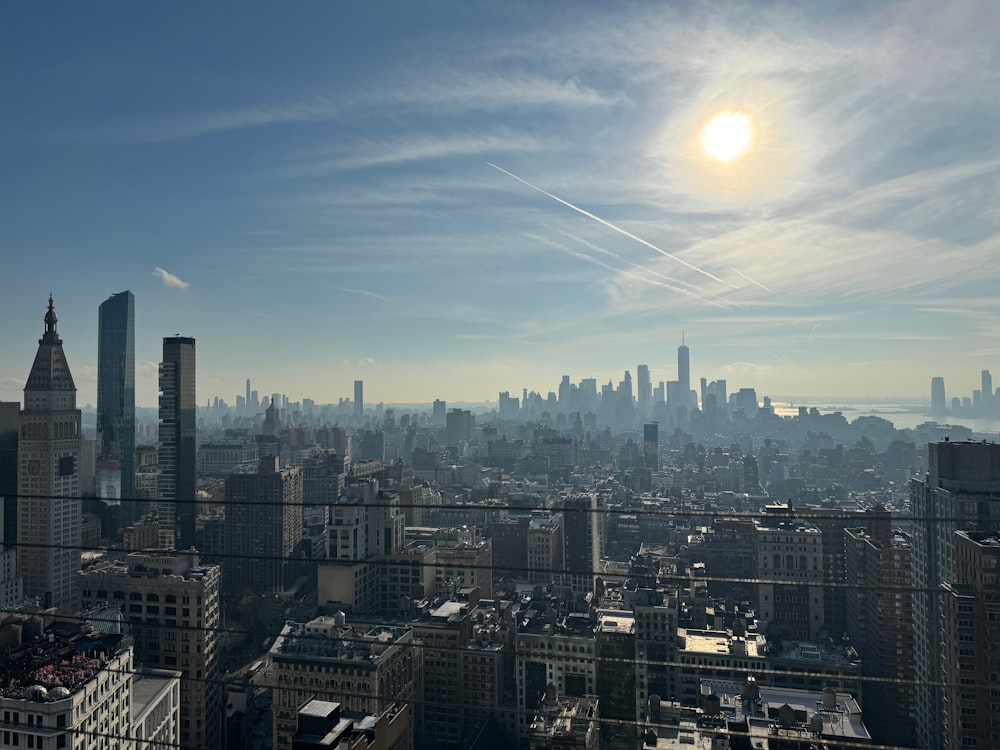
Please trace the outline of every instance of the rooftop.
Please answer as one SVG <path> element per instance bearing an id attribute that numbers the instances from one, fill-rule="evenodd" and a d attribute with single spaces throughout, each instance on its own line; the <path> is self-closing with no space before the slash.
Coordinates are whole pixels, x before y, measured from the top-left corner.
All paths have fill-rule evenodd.
<path id="1" fill-rule="evenodd" d="M 295 659 L 315 659 L 370 663 L 375 665 L 387 650 L 409 634 L 406 627 L 374 625 L 355 626 L 338 623 L 337 617 L 319 617 L 306 623 L 288 622 L 270 649 L 271 656 L 288 657 Z"/>
<path id="2" fill-rule="evenodd" d="M 619 634 L 626 635 L 633 634 L 635 630 L 635 620 L 634 616 L 631 612 L 612 610 L 600 610 L 598 616 L 598 628 L 602 633 L 609 634 Z"/>
<path id="3" fill-rule="evenodd" d="M 103 634 L 76 623 L 54 622 L 44 636 L 24 644 L 12 653 L 0 669 L 0 698 L 21 698 L 43 702 L 64 699 L 80 689 L 118 655 L 129 642 L 121 634 Z"/>
<path id="4" fill-rule="evenodd" d="M 585 734 L 598 716 L 598 700 L 594 697 L 575 698 L 571 697 L 565 697 L 552 700 L 547 700 L 538 708 L 537 713 L 530 725 L 530 732 L 535 735 L 566 736 Z"/>
<path id="5" fill-rule="evenodd" d="M 819 663 L 842 667 L 860 665 L 860 660 L 855 650 L 851 647 L 845 647 L 837 643 L 829 644 L 801 641 L 786 641 L 781 644 L 781 649 L 770 654 L 775 659 L 794 661 Z"/>
<path id="6" fill-rule="evenodd" d="M 173 682 L 181 677 L 181 672 L 162 670 L 143 670 L 135 673 L 132 683 L 132 698 L 131 709 L 133 717 L 140 716 L 148 705 L 156 701 L 161 694 L 170 687 Z"/>
<path id="7" fill-rule="evenodd" d="M 766 640 L 764 636 L 759 634 L 749 633 L 744 637 L 738 637 L 727 631 L 719 631 L 678 628 L 678 635 L 682 643 L 681 650 L 687 652 L 720 654 L 725 655 L 738 655 L 754 658 L 761 658 L 766 656 Z"/>
<path id="8" fill-rule="evenodd" d="M 808 730 L 810 722 L 822 722 L 822 735 L 841 737 L 856 741 L 870 740 L 870 735 L 864 724 L 860 706 L 852 695 L 830 689 L 820 692 L 755 685 L 760 700 L 752 703 L 744 698 L 746 684 L 732 681 L 702 680 L 702 693 L 713 694 L 719 698 L 721 712 L 738 720 L 749 719 L 752 735 L 765 734 L 781 734 L 788 737 L 801 736 L 802 730 Z"/>

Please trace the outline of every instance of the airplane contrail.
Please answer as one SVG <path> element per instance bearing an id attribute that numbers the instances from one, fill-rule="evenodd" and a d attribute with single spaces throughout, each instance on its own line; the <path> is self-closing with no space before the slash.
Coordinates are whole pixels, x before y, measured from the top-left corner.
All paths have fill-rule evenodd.
<path id="1" fill-rule="evenodd" d="M 755 280 L 743 273 L 736 269 L 731 267 L 730 269 L 746 280 L 768 292 L 772 292 L 768 287 L 761 283 Z"/>
<path id="2" fill-rule="evenodd" d="M 678 284 L 695 291 L 689 292 L 698 299 L 715 304 L 719 304 L 727 310 L 730 306 L 741 307 L 739 303 L 706 293 L 715 298 L 714 302 L 703 298 L 700 294 L 695 293 L 701 291 L 698 286 L 687 281 L 666 275 L 646 266 L 632 261 L 616 253 L 594 244 L 583 238 L 557 228 L 548 227 L 574 241 L 584 245 L 594 251 L 614 258 L 628 265 L 632 268 L 655 276 L 668 283 L 668 288 L 676 288 L 672 285 Z"/>
<path id="3" fill-rule="evenodd" d="M 810 331 L 809 338 L 809 347 L 811 348 L 813 344 L 813 337 L 817 329 L 821 326 L 823 321 L 820 321 L 813 326 Z"/>
<path id="4" fill-rule="evenodd" d="M 490 162 L 485 162 L 490 166 L 575 211 L 598 222 L 603 225 L 689 268 L 719 283 L 737 287 L 708 272 L 660 248 L 646 240 L 612 223 L 565 200 L 518 176 Z"/>
<path id="5" fill-rule="evenodd" d="M 685 288 L 651 279 L 631 269 L 620 269 L 607 264 L 592 256 L 574 251 L 553 240 L 528 233 L 524 233 L 527 237 L 531 238 L 567 253 L 581 260 L 589 262 L 616 273 L 622 273 L 632 276 L 645 283 L 667 289 L 693 298 L 705 303 L 727 310 L 731 309 L 728 305 L 722 302 L 706 298 Z"/>

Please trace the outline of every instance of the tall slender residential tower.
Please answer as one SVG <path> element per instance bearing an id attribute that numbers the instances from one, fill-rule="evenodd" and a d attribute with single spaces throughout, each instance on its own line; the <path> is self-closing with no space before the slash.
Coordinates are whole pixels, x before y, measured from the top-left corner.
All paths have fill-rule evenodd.
<path id="1" fill-rule="evenodd" d="M 113 295 L 99 306 L 97 421 L 97 495 L 110 505 L 118 505 L 116 520 L 119 526 L 126 526 L 138 517 L 138 507 L 135 501 L 135 371 L 134 348 L 134 296 L 129 290 Z M 126 498 L 126 502 L 121 505 L 121 498 Z"/>
<path id="2" fill-rule="evenodd" d="M 359 420 L 363 419 L 364 406 L 363 389 L 363 380 L 354 380 L 354 417 Z"/>
<path id="3" fill-rule="evenodd" d="M 18 480 L 18 438 L 20 414 L 20 402 L 0 402 L 0 503 L 2 503 L 2 543 L 13 548 L 17 540 L 17 502 Z"/>
<path id="4" fill-rule="evenodd" d="M 18 543 L 17 570 L 24 579 L 25 597 L 37 598 L 42 605 L 70 613 L 78 611 L 79 597 L 77 578 L 80 567 L 80 539 L 81 517 L 79 478 L 81 441 L 81 412 L 76 407 L 76 388 L 57 331 L 57 319 L 50 294 L 44 330 L 24 391 L 24 407 L 21 412 L 18 448 Z"/>
<path id="5" fill-rule="evenodd" d="M 161 545 L 185 551 L 195 546 L 196 490 L 196 401 L 195 374 L 195 338 L 175 336 L 163 339 L 163 358 L 159 370 L 159 475 L 157 495 L 157 510 L 161 531 Z"/>

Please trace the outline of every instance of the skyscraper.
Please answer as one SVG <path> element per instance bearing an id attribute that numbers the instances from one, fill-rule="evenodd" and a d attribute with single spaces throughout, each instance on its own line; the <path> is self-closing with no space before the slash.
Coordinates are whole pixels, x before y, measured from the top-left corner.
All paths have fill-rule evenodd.
<path id="1" fill-rule="evenodd" d="M 658 423 L 644 423 L 643 432 L 643 454 L 645 466 L 652 471 L 658 471 Z"/>
<path id="2" fill-rule="evenodd" d="M 433 421 L 435 425 L 442 426 L 446 423 L 446 401 L 437 398 L 433 403 Z"/>
<path id="3" fill-rule="evenodd" d="M 161 545 L 184 550 L 195 546 L 196 488 L 196 404 L 195 363 L 195 338 L 175 336 L 163 338 L 163 359 L 159 368 L 159 463 L 160 471 L 157 494 L 157 513 L 161 527 Z"/>
<path id="4" fill-rule="evenodd" d="M 944 377 L 932 377 L 931 382 L 931 412 L 932 416 L 943 416 L 947 413 Z"/>
<path id="5" fill-rule="evenodd" d="M 651 409 L 652 390 L 648 365 L 642 364 L 637 365 L 637 397 L 639 416 L 644 419 L 649 416 Z"/>
<path id="6" fill-rule="evenodd" d="M 915 723 L 911 715 L 914 702 L 913 602 L 912 581 L 912 538 L 902 530 L 892 530 L 890 513 L 880 505 L 866 512 L 866 526 L 856 528 L 845 528 L 844 569 L 851 587 L 845 590 L 844 603 L 846 630 L 861 657 L 864 676 L 886 681 L 865 686 L 863 694 L 866 723 L 879 742 L 911 746 L 916 742 Z"/>
<path id="7" fill-rule="evenodd" d="M 129 290 L 113 295 L 99 306 L 97 420 L 97 496 L 119 506 L 117 521 L 119 526 L 126 526 L 138 517 L 138 505 L 130 500 L 134 499 L 135 409 L 134 316 L 134 296 Z M 119 505 L 120 498 L 126 498 L 130 501 Z"/>
<path id="8" fill-rule="evenodd" d="M 363 391 L 363 380 L 354 380 L 354 415 L 356 419 L 361 420 L 363 417 L 364 406 Z"/>
<path id="9" fill-rule="evenodd" d="M 682 406 L 686 408 L 690 406 L 690 393 L 691 389 L 690 372 L 690 357 L 689 348 L 683 343 L 678 348 L 677 352 L 678 372 L 678 388 L 682 402 Z"/>
<path id="10" fill-rule="evenodd" d="M 238 594 L 250 591 L 260 594 L 279 594 L 290 588 L 301 571 L 295 564 L 294 552 L 302 537 L 303 478 L 299 468 L 280 469 L 277 455 L 260 458 L 257 474 L 230 475 L 226 481 L 225 554 L 240 561 L 223 567 L 223 588 L 226 592 Z"/>
<path id="11" fill-rule="evenodd" d="M 941 629 L 946 623 L 941 597 L 936 592 L 942 584 L 959 580 L 960 559 L 957 550 L 957 531 L 970 530 L 996 533 L 1000 528 L 1000 444 L 992 443 L 954 442 L 946 440 L 928 445 L 928 473 L 924 478 L 911 480 L 911 505 L 913 516 L 921 520 L 913 529 L 913 609 L 916 698 L 915 712 L 918 741 L 922 748 L 945 747 L 944 713 L 955 701 L 954 688 L 942 688 L 942 678 L 946 669 L 946 633 Z"/>
<path id="12" fill-rule="evenodd" d="M 1000 619 L 1000 537 L 995 533 L 961 531 L 955 534 L 955 580 L 942 582 L 941 628 L 943 659 L 942 682 L 947 686 L 960 686 L 947 691 L 944 703 L 942 748 L 1000 747 L 1000 724 L 997 720 L 997 675 L 1000 670 L 1000 651 L 997 647 L 997 623 Z"/>
<path id="13" fill-rule="evenodd" d="M 564 583 L 576 594 L 585 594 L 594 592 L 598 567 L 600 560 L 600 539 L 597 514 L 598 508 L 596 495 L 581 495 L 564 499 L 562 524 L 564 529 L 563 544 Z"/>
<path id="14" fill-rule="evenodd" d="M 80 566 L 80 536 L 81 514 L 79 495 L 79 476 L 81 429 L 81 412 L 76 407 L 76 388 L 57 331 L 57 320 L 51 295 L 44 320 L 45 328 L 24 391 L 24 407 L 20 414 L 20 436 L 18 444 L 18 541 L 17 570 L 24 578 L 24 592 L 27 597 L 37 597 L 44 606 L 75 613 L 78 608 L 77 576 Z"/>
<path id="15" fill-rule="evenodd" d="M 2 501 L 2 543 L 13 547 L 17 540 L 17 501 L 18 479 L 18 435 L 20 415 L 20 404 L 16 402 L 0 402 L 0 501 Z"/>
<path id="16" fill-rule="evenodd" d="M 991 372 L 988 370 L 982 370 L 981 373 L 982 406 L 987 410 L 992 409 L 993 400 L 994 396 L 993 391 Z"/>

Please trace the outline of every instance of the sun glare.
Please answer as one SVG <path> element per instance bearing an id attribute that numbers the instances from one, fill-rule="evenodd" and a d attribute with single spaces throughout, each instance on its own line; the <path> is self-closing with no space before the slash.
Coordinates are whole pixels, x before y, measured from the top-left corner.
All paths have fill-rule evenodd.
<path id="1" fill-rule="evenodd" d="M 701 148 L 710 158 L 723 163 L 733 162 L 744 154 L 750 148 L 753 138 L 753 125 L 749 116 L 742 112 L 729 110 L 720 112 L 713 117 L 703 129 L 700 140 Z"/>

